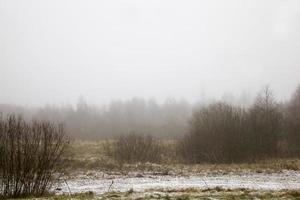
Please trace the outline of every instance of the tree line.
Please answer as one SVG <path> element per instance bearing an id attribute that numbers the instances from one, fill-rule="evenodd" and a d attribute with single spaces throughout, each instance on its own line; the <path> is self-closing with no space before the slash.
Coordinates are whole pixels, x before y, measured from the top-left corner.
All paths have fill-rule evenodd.
<path id="1" fill-rule="evenodd" d="M 250 161 L 275 157 L 279 157 L 300 156 L 300 86 L 294 93 L 290 101 L 285 104 L 281 104 L 277 102 L 270 88 L 266 87 L 258 95 L 253 104 L 248 108 L 244 108 L 221 102 L 216 102 L 202 107 L 194 112 L 189 124 L 189 132 L 179 141 L 178 150 L 186 162 L 195 163 L 208 162 L 213 163 L 226 162 L 224 163 Z"/>
<path id="2" fill-rule="evenodd" d="M 76 105 L 76 106 L 67 105 L 55 106 L 47 106 L 40 108 L 27 108 L 18 106 L 4 105 L 0 105 L 0 113 L 2 112 L 4 116 L 13 113 L 17 115 L 21 114 L 25 119 L 29 121 L 33 119 L 40 120 L 46 120 L 52 122 L 60 122 L 65 124 L 67 134 L 71 137 L 77 139 L 101 139 L 114 138 L 119 135 L 134 132 L 150 135 L 161 138 L 175 138 L 183 135 L 188 126 L 188 119 L 192 112 L 193 105 L 184 100 L 168 99 L 162 103 L 159 103 L 153 99 L 146 100 L 142 98 L 133 98 L 129 100 L 121 101 L 122 100 L 113 101 L 109 104 L 101 107 L 89 104 L 81 97 Z"/>

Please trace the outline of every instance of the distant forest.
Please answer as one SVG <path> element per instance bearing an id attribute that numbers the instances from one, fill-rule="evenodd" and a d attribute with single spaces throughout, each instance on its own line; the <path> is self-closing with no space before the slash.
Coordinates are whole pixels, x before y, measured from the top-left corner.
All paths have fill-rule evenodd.
<path id="1" fill-rule="evenodd" d="M 153 100 L 147 100 L 140 98 L 135 98 L 125 101 L 112 101 L 109 105 L 101 107 L 99 106 L 90 105 L 82 98 L 80 98 L 76 106 L 67 105 L 57 106 L 47 106 L 40 108 L 28 108 L 16 106 L 0 104 L 0 111 L 4 117 L 8 114 L 22 115 L 26 120 L 30 120 L 34 119 L 39 120 L 45 120 L 55 122 L 64 122 L 68 135 L 76 139 L 99 139 L 114 138 L 122 134 L 134 133 L 147 134 L 160 138 L 175 138 L 182 135 L 186 132 L 188 124 L 188 119 L 191 115 L 193 109 L 191 104 L 183 100 L 178 101 L 173 99 L 167 99 L 164 103 L 160 104 Z"/>
<path id="2" fill-rule="evenodd" d="M 192 131 L 191 125 L 193 122 L 193 117 L 202 109 L 216 103 L 226 103 L 226 104 L 247 109 L 255 106 L 255 97 L 253 100 L 249 97 L 245 96 L 238 98 L 231 95 L 226 95 L 225 98 L 219 101 L 205 101 L 192 104 L 184 100 L 167 99 L 162 104 L 153 99 L 133 98 L 125 101 L 119 100 L 110 102 L 108 105 L 100 106 L 92 105 L 88 103 L 81 97 L 75 106 L 69 105 L 62 105 L 58 106 L 54 105 L 37 108 L 31 108 L 4 104 L 0 104 L 0 113 L 4 118 L 9 114 L 21 115 L 24 119 L 29 121 L 34 120 L 45 120 L 53 122 L 60 122 L 64 123 L 68 135 L 75 139 L 106 139 L 115 138 L 118 136 L 131 133 L 150 135 L 162 139 L 178 139 Z M 287 102 L 277 102 L 276 97 L 272 94 L 272 103 L 284 118 L 289 118 L 297 109 L 300 93 L 300 86 Z M 294 114 L 293 120 L 297 123 L 298 114 Z M 265 87 L 261 92 L 257 94 L 259 98 Z"/>

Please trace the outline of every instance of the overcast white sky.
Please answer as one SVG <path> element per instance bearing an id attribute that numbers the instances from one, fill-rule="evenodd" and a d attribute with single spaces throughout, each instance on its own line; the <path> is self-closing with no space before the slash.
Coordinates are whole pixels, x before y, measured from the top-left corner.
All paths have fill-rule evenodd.
<path id="1" fill-rule="evenodd" d="M 0 0 L 0 103 L 9 103 L 25 105 L 42 105 L 48 103 L 75 103 L 81 94 L 87 101 L 97 104 L 105 103 L 112 99 L 126 99 L 135 96 L 162 100 L 168 97 L 183 98 L 193 102 L 198 100 L 203 96 L 219 98 L 225 93 L 240 94 L 244 92 L 255 93 L 263 86 L 268 84 L 272 87 L 279 99 L 286 99 L 300 82 L 300 1 L 295 0 L 170 0 L 27 0 Z"/>

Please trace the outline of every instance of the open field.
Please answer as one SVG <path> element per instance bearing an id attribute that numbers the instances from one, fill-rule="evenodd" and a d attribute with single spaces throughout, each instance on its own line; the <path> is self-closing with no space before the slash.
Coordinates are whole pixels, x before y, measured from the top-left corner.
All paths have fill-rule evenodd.
<path id="1" fill-rule="evenodd" d="M 250 163 L 216 164 L 183 164 L 176 155 L 175 144 L 173 141 L 163 141 L 162 145 L 164 149 L 162 162 L 158 163 L 136 163 L 134 164 L 120 163 L 105 154 L 104 145 L 107 141 L 98 141 L 94 142 L 88 141 L 77 141 L 79 140 L 73 142 L 69 150 L 71 157 L 69 164 L 70 172 L 74 171 L 91 170 L 99 170 L 106 171 L 107 173 L 115 171 L 124 174 L 134 171 L 135 172 L 150 172 L 167 175 L 170 174 L 184 175 L 205 174 L 224 174 L 233 173 L 238 174 L 251 173 L 269 173 L 280 172 L 283 170 L 292 170 L 296 171 L 300 170 L 300 159 L 270 159 Z"/>
<path id="2" fill-rule="evenodd" d="M 182 164 L 177 160 L 169 159 L 156 164 L 150 163 L 122 164 L 105 155 L 103 151 L 103 141 L 91 142 L 74 141 L 69 153 L 74 156 L 70 161 L 66 176 L 59 183 L 53 187 L 53 191 L 57 196 L 50 198 L 61 199 L 69 199 L 68 194 L 72 194 L 72 199 L 182 199 L 209 199 L 208 197 L 219 199 L 280 199 L 284 198 L 289 199 L 295 199 L 300 196 L 298 192 L 300 189 L 300 159 L 288 159 L 268 160 L 252 163 L 230 164 L 196 164 L 192 165 Z M 172 149 L 172 141 L 166 142 L 168 148 Z M 167 152 L 165 153 L 171 156 L 171 153 Z"/>

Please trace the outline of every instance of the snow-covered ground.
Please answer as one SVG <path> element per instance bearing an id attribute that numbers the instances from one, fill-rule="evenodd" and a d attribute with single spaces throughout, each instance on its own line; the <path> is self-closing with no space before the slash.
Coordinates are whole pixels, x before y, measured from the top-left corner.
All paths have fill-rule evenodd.
<path id="1" fill-rule="evenodd" d="M 80 175 L 66 181 L 66 184 L 63 180 L 59 185 L 55 185 L 54 189 L 60 188 L 55 192 L 60 193 L 75 193 L 92 191 L 97 194 L 101 194 L 110 191 L 119 191 L 123 192 L 132 189 L 135 191 L 142 191 L 150 189 L 179 189 L 195 187 L 198 188 L 209 188 L 218 187 L 234 189 L 238 188 L 261 189 L 268 190 L 295 189 L 300 189 L 300 171 L 282 171 L 284 172 L 270 173 L 248 173 L 244 175 L 240 174 L 212 175 L 193 175 L 187 176 L 165 175 L 167 176 L 159 175 L 140 175 L 132 176 L 124 175 L 110 176 L 105 174 L 99 175 L 100 172 L 90 176 Z"/>

